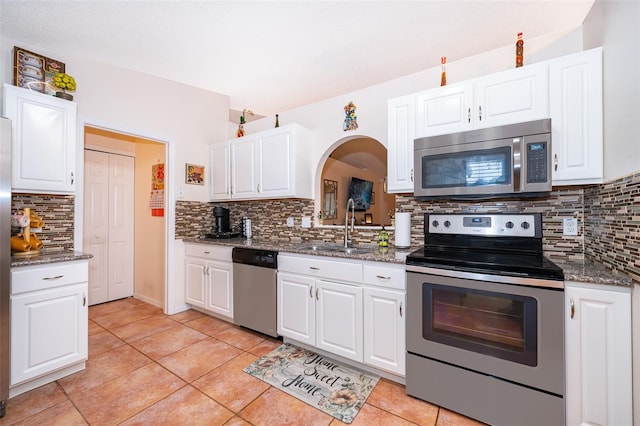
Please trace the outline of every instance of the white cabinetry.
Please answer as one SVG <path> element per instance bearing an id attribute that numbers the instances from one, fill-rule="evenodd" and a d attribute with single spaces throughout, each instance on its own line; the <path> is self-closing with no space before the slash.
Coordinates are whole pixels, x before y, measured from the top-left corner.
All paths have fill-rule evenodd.
<path id="1" fill-rule="evenodd" d="M 406 286 L 406 276 L 404 265 L 330 258 L 326 257 L 280 254 L 278 258 L 278 333 L 285 337 L 401 376 L 405 376 L 405 327 L 404 310 Z"/>
<path id="2" fill-rule="evenodd" d="M 219 201 L 232 199 L 241 200 L 279 198 L 312 198 L 312 169 L 305 151 L 311 143 L 309 131 L 295 123 L 232 140 L 223 144 L 213 144 L 211 150 L 211 163 L 213 171 L 211 185 L 211 199 Z"/>
<path id="3" fill-rule="evenodd" d="M 210 149 L 211 178 L 210 185 L 210 196 L 211 200 L 228 200 L 231 194 L 230 173 L 230 142 L 222 142 L 224 143 L 213 144 Z"/>
<path id="4" fill-rule="evenodd" d="M 76 135 L 77 105 L 72 102 L 37 92 L 5 84 L 3 96 L 5 116 L 11 119 L 13 124 L 12 163 L 12 188 L 15 192 L 73 194 L 76 187 Z"/>
<path id="5" fill-rule="evenodd" d="M 629 288 L 606 287 L 567 282 L 565 286 L 566 312 L 565 329 L 566 349 L 566 424 L 570 426 L 577 425 L 632 425 L 632 401 L 631 296 Z"/>
<path id="6" fill-rule="evenodd" d="M 10 393 L 11 397 L 60 378 L 84 368 L 88 353 L 88 303 L 87 299 L 88 283 L 88 266 L 86 261 L 77 261 L 50 265 L 42 265 L 11 268 L 11 352 Z"/>
<path id="7" fill-rule="evenodd" d="M 388 171 L 387 182 L 387 192 L 392 193 L 414 192 L 414 144 L 416 124 L 415 123 L 415 115 L 416 96 L 413 94 L 388 100 L 388 130 L 387 153 L 387 167 Z"/>
<path id="8" fill-rule="evenodd" d="M 450 133 L 546 118 L 549 116 L 549 89 L 548 66 L 545 62 L 502 72 L 479 78 L 418 93 L 417 100 L 416 138 L 420 137 Z"/>
<path id="9" fill-rule="evenodd" d="M 405 372 L 405 309 L 406 275 L 404 265 L 383 265 L 364 263 L 364 362 L 379 368 L 404 376 Z"/>
<path id="10" fill-rule="evenodd" d="M 232 247 L 185 243 L 185 280 L 186 302 L 194 307 L 228 319 L 233 319 L 233 278 Z"/>
<path id="11" fill-rule="evenodd" d="M 553 185 L 603 183 L 603 111 L 602 48 L 596 48 L 550 61 L 550 112 L 552 127 L 552 143 L 554 167 L 553 172 Z"/>
<path id="12" fill-rule="evenodd" d="M 362 264 L 314 256 L 278 255 L 278 286 L 277 290 L 278 304 L 278 334 L 311 345 L 359 362 L 363 362 L 362 329 Z"/>

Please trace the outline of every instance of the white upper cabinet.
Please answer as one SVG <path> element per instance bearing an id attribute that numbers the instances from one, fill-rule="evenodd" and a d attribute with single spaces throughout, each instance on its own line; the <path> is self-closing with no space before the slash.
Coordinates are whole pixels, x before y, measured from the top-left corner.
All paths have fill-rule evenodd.
<path id="1" fill-rule="evenodd" d="M 211 146 L 211 157 L 212 175 L 210 196 L 212 200 L 244 200 L 274 198 L 312 198 L 312 169 L 304 148 L 309 147 L 311 142 L 310 131 L 296 124 L 290 124 Z"/>
<path id="2" fill-rule="evenodd" d="M 541 119 L 549 117 L 549 94 L 548 64 L 541 63 L 502 72 L 483 77 L 422 92 L 417 94 L 416 138 L 443 134 Z"/>
<path id="3" fill-rule="evenodd" d="M 76 135 L 77 107 L 75 103 L 37 92 L 5 84 L 3 92 L 4 115 L 12 120 L 13 135 L 12 152 L 12 189 L 17 192 L 36 193 L 71 194 L 75 193 L 76 183 Z"/>
<path id="4" fill-rule="evenodd" d="M 211 200 L 226 200 L 230 198 L 231 190 L 230 177 L 230 146 L 229 142 L 222 142 L 224 143 L 213 144 L 210 149 L 211 178 L 210 187 L 210 196 Z"/>
<path id="5" fill-rule="evenodd" d="M 413 151 L 414 147 L 413 142 L 415 138 L 415 113 L 416 97 L 414 94 L 388 100 L 388 130 L 387 153 L 387 168 L 388 172 L 387 181 L 387 192 L 392 193 L 414 192 L 414 186 Z"/>
<path id="6" fill-rule="evenodd" d="M 602 48 L 596 48 L 550 61 L 550 114 L 552 121 L 553 185 L 603 183 L 603 113 Z"/>

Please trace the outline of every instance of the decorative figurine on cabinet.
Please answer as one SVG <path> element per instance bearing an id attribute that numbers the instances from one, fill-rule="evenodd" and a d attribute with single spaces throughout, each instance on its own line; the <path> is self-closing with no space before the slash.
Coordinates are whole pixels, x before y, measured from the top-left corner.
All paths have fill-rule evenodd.
<path id="1" fill-rule="evenodd" d="M 358 127 L 356 112 L 356 106 L 353 102 L 349 102 L 348 104 L 344 106 L 345 116 L 343 127 L 344 131 L 357 129 Z"/>

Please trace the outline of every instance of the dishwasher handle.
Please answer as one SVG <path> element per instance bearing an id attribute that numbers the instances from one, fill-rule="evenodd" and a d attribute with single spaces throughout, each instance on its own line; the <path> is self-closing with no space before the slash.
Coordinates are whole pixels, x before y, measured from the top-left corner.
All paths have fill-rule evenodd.
<path id="1" fill-rule="evenodd" d="M 253 248 L 239 247 L 234 247 L 232 251 L 232 259 L 233 263 L 249 265 L 272 269 L 277 269 L 277 258 L 278 252 L 271 250 L 265 250 Z"/>

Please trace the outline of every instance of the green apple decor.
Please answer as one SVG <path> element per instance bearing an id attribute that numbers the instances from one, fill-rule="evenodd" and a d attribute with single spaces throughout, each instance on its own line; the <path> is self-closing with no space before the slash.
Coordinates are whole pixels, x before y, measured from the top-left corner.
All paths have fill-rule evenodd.
<path id="1" fill-rule="evenodd" d="M 61 98 L 68 100 L 73 100 L 73 96 L 66 91 L 76 91 L 76 83 L 75 78 L 65 73 L 57 73 L 53 78 L 52 84 L 56 87 L 63 90 L 56 92 L 55 96 Z"/>

